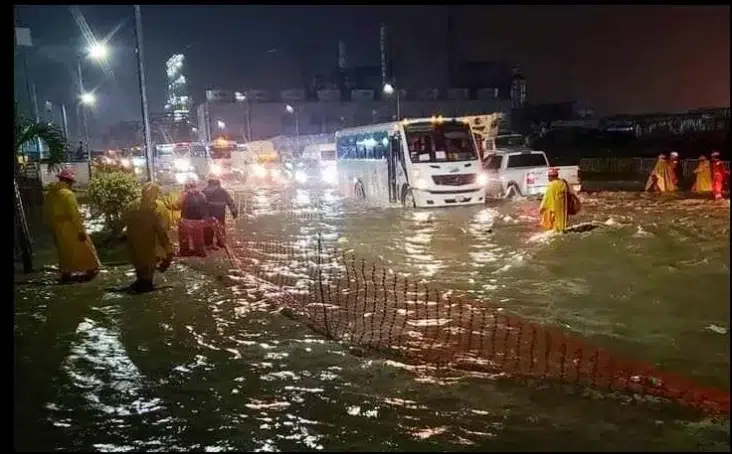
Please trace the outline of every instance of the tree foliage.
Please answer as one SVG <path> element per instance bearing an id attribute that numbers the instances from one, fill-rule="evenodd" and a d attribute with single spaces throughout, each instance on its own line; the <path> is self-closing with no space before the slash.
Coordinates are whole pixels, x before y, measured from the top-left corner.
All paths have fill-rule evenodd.
<path id="1" fill-rule="evenodd" d="M 101 172 L 93 175 L 87 191 L 90 202 L 90 207 L 94 215 L 103 215 L 106 226 L 112 233 L 117 234 L 123 230 L 123 215 L 128 205 L 140 196 L 140 183 L 134 174 L 123 172 Z"/>
<path id="2" fill-rule="evenodd" d="M 22 153 L 24 145 L 35 142 L 38 138 L 48 146 L 48 155 L 46 160 L 51 170 L 57 170 L 66 159 L 67 143 L 62 130 L 55 124 L 43 122 L 36 122 L 26 118 L 19 112 L 16 103 L 14 114 L 14 162 L 18 163 L 18 158 Z"/>

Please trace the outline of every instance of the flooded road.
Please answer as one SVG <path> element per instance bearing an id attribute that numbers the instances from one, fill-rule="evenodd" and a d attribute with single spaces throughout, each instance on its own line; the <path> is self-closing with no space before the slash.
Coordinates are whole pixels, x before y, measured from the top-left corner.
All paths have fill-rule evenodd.
<path id="1" fill-rule="evenodd" d="M 204 274 L 178 263 L 158 283 L 172 286 L 143 297 L 104 291 L 130 281 L 130 267 L 108 268 L 96 282 L 76 286 L 22 285 L 15 286 L 15 430 L 17 450 L 143 450 L 332 451 L 637 450 L 728 450 L 729 422 L 699 420 L 680 410 L 598 394 L 580 395 L 457 373 L 449 376 L 428 369 L 411 367 L 376 355 L 363 357 L 310 331 L 303 323 L 286 317 L 263 298 L 262 290 L 253 285 Z M 600 226 L 590 232 L 552 237 L 538 232 L 535 200 L 446 210 L 414 211 L 365 207 L 316 190 L 238 195 L 242 215 L 234 227 L 239 237 L 299 242 L 320 234 L 323 241 L 371 260 L 385 260 L 393 269 L 472 298 L 493 302 L 527 318 L 561 326 L 628 355 L 661 365 L 707 384 L 728 386 L 729 329 L 729 205 L 697 200 L 658 199 L 638 194 L 597 194 L 583 198 L 584 212 L 576 222 L 593 222 Z"/>

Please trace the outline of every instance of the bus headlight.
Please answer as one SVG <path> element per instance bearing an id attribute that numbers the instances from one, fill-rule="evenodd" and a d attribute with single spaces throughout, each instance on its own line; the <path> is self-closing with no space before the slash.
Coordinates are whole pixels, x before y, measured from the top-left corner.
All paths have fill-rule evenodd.
<path id="1" fill-rule="evenodd" d="M 216 164 L 211 164 L 210 168 L 210 172 L 215 175 L 218 176 L 222 173 L 222 168 L 220 165 Z"/>
<path id="2" fill-rule="evenodd" d="M 176 183 L 181 185 L 185 184 L 188 178 L 188 175 L 184 173 L 176 173 L 175 176 Z"/>
<path id="3" fill-rule="evenodd" d="M 324 183 L 329 184 L 335 184 L 337 181 L 337 171 L 335 168 L 331 167 L 327 167 L 322 170 L 321 178 Z"/>
<path id="4" fill-rule="evenodd" d="M 179 158 L 174 161 L 174 166 L 175 170 L 181 172 L 185 172 L 190 170 L 191 166 L 190 160 L 182 158 Z"/>
<path id="5" fill-rule="evenodd" d="M 489 179 L 487 175 L 482 173 L 480 175 L 479 173 L 476 180 L 478 185 L 483 186 L 487 185 L 489 181 Z"/>
<path id="6" fill-rule="evenodd" d="M 295 173 L 295 178 L 296 182 L 301 183 L 303 183 L 307 182 L 308 178 L 307 174 L 301 170 L 297 170 Z"/>
<path id="7" fill-rule="evenodd" d="M 263 166 L 258 164 L 253 167 L 253 169 L 254 175 L 258 177 L 262 178 L 267 176 L 267 169 Z"/>

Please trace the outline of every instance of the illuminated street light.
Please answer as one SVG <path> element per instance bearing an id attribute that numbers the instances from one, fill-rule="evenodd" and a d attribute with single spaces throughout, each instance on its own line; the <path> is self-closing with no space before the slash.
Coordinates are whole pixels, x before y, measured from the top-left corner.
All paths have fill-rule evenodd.
<path id="1" fill-rule="evenodd" d="M 390 96 L 396 92 L 396 111 L 397 109 L 396 115 L 398 121 L 401 117 L 400 106 L 400 91 L 394 87 L 395 86 L 389 83 L 384 84 L 382 91 L 385 95 Z"/>
<path id="2" fill-rule="evenodd" d="M 243 102 L 247 100 L 246 95 L 240 92 L 235 92 L 235 100 L 238 102 Z"/>
<path id="3" fill-rule="evenodd" d="M 193 131 L 194 133 L 198 131 L 196 127 L 192 127 L 191 129 L 192 133 Z"/>
<path id="4" fill-rule="evenodd" d="M 221 121 L 222 120 L 217 120 L 217 127 L 222 130 L 226 128 L 226 126 L 225 122 Z"/>
<path id="5" fill-rule="evenodd" d="M 108 57 L 109 50 L 104 43 L 95 43 L 89 48 L 88 53 L 89 57 L 95 60 L 104 60 Z"/>
<path id="6" fill-rule="evenodd" d="M 294 118 L 294 122 L 296 139 L 296 152 L 299 153 L 299 122 L 298 115 L 294 108 L 291 105 L 287 104 L 285 108 L 286 112 L 290 113 L 288 114 L 293 114 Z"/>
<path id="7" fill-rule="evenodd" d="M 87 105 L 94 105 L 96 101 L 96 99 L 93 93 L 83 93 L 80 97 L 81 103 Z"/>

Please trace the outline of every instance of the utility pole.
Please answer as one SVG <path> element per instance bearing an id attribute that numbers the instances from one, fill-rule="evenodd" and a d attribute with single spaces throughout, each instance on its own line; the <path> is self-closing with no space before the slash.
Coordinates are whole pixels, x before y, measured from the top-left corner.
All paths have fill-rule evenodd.
<path id="1" fill-rule="evenodd" d="M 143 44 L 143 37 L 141 13 L 140 5 L 134 5 L 136 51 L 138 66 L 138 76 L 140 89 L 142 114 L 143 120 L 144 138 L 146 154 L 146 164 L 148 181 L 154 182 L 154 165 L 151 133 L 146 90 Z"/>

